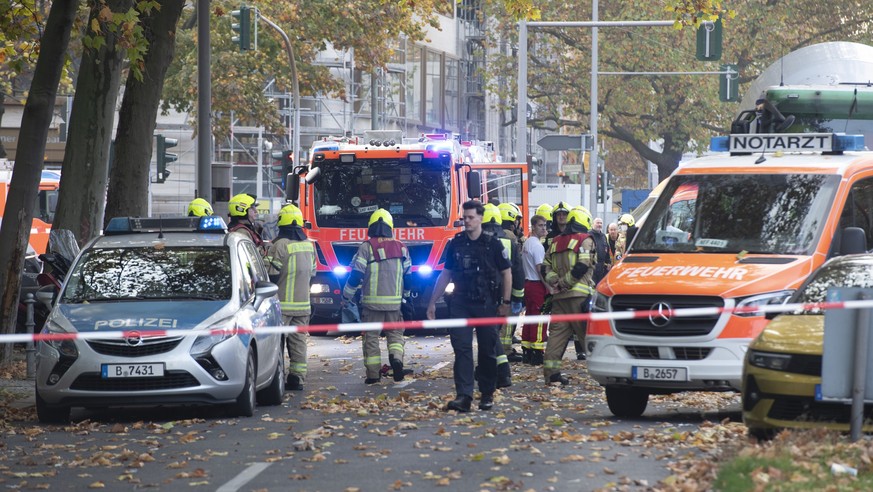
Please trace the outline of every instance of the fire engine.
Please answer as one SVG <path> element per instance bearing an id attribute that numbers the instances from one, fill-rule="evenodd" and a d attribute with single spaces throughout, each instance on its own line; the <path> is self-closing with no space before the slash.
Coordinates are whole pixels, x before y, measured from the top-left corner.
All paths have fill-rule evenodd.
<path id="1" fill-rule="evenodd" d="M 34 213 L 31 226 L 30 243 L 37 253 L 45 253 L 47 249 L 49 234 L 55 213 L 57 203 L 60 177 L 60 171 L 44 170 L 41 176 L 37 200 L 34 206 Z M 0 162 L 0 219 L 4 215 L 8 192 L 12 176 L 12 163 L 8 161 Z"/>
<path id="2" fill-rule="evenodd" d="M 516 203 L 523 210 L 528 210 L 528 171 L 526 163 L 499 163 L 490 142 L 466 142 L 448 134 L 424 134 L 417 138 L 403 138 L 399 132 L 375 131 L 360 137 L 327 137 L 315 142 L 309 151 L 309 162 L 288 176 L 288 183 L 299 182 L 299 186 L 287 185 L 287 199 L 299 206 L 307 223 L 309 238 L 315 242 L 317 255 L 317 275 L 310 285 L 314 322 L 336 322 L 340 317 L 340 303 L 342 288 L 351 269 L 349 265 L 360 244 L 367 239 L 367 226 L 370 215 L 379 208 L 387 209 L 393 216 L 395 238 L 405 242 L 411 256 L 413 279 L 411 294 L 418 318 L 423 317 L 434 283 L 445 262 L 445 248 L 450 239 L 462 229 L 461 206 L 467 200 L 474 199 Z M 446 309 L 442 300 L 437 307 L 439 311 Z"/>

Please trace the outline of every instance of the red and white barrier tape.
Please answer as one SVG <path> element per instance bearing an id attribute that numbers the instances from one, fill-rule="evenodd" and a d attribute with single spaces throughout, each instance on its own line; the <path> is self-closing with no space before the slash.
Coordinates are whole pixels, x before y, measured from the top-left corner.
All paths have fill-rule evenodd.
<path id="1" fill-rule="evenodd" d="M 299 326 L 273 326 L 251 329 L 241 328 L 229 329 L 195 330 L 178 329 L 164 330 L 138 329 L 92 332 L 21 334 L 0 334 L 0 344 L 9 343 L 24 343 L 33 341 L 54 340 L 126 339 L 132 336 L 140 336 L 145 338 L 187 336 L 222 335 L 228 332 L 241 333 L 269 334 L 306 332 L 310 333 L 375 331 L 399 329 L 434 329 L 457 328 L 509 324 L 527 324 L 550 323 L 566 321 L 599 321 L 636 319 L 663 315 L 662 311 L 638 311 L 601 312 L 557 315 L 539 315 L 500 317 L 387 322 L 346 323 Z M 818 303 L 768 305 L 764 306 L 685 308 L 671 310 L 671 317 L 687 317 L 728 313 L 742 314 L 747 313 L 777 313 L 817 309 L 856 309 L 873 308 L 873 299 Z"/>

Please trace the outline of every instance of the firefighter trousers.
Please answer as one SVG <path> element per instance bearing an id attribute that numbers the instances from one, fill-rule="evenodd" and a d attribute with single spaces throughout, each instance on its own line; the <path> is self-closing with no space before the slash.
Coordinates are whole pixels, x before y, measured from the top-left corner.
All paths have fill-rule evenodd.
<path id="1" fill-rule="evenodd" d="M 546 384 L 550 383 L 550 377 L 561 372 L 562 359 L 568 344 L 575 334 L 584 345 L 587 326 L 584 321 L 561 321 L 551 323 L 549 327 L 549 334 L 545 349 L 543 370 Z M 582 312 L 581 307 L 586 298 L 580 297 L 571 297 L 553 300 L 551 315 L 578 314 Z"/>
<path id="2" fill-rule="evenodd" d="M 295 332 L 297 333 L 286 333 L 284 336 L 289 358 L 289 373 L 295 375 L 303 382 L 307 373 L 307 345 L 309 338 L 309 333 Z M 310 315 L 283 315 L 283 321 L 286 326 L 309 326 Z"/>
<path id="3" fill-rule="evenodd" d="M 380 346 L 380 339 L 381 331 L 364 331 L 363 336 L 363 355 L 367 379 L 379 379 L 382 362 Z M 403 363 L 405 342 L 403 336 L 404 331 L 400 329 L 385 330 L 389 355 Z M 361 322 L 397 322 L 402 321 L 400 309 L 388 311 L 372 310 L 362 306 L 361 313 Z"/>

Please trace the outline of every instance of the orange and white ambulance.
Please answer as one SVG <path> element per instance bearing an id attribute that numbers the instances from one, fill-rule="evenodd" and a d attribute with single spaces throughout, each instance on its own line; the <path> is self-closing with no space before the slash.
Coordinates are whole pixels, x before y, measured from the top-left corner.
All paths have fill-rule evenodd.
<path id="1" fill-rule="evenodd" d="M 701 158 L 680 167 L 670 178 L 651 211 L 634 238 L 627 255 L 600 282 L 591 303 L 593 312 L 624 313 L 625 318 L 590 322 L 586 342 L 589 374 L 605 388 L 608 405 L 614 415 L 626 417 L 640 416 L 646 409 L 649 395 L 689 391 L 740 391 L 743 360 L 747 345 L 768 323 L 762 313 L 748 308 L 785 301 L 804 279 L 828 258 L 842 254 L 862 252 L 873 245 L 873 153 L 866 152 L 862 137 L 827 133 L 800 133 L 796 134 L 740 134 L 713 139 L 713 149 L 727 152 Z M 679 308 L 727 308 L 693 316 L 675 316 Z M 626 313 L 638 311 L 640 315 L 630 318 Z"/>

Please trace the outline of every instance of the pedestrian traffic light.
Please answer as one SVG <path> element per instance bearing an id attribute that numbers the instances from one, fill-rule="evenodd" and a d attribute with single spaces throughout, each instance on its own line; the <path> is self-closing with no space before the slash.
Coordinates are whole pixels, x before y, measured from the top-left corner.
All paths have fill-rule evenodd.
<path id="1" fill-rule="evenodd" d="M 711 21 L 702 22 L 697 31 L 696 46 L 696 58 L 701 61 L 716 61 L 720 59 L 722 54 L 722 23 L 720 18 L 713 22 Z"/>
<path id="2" fill-rule="evenodd" d="M 738 65 L 734 64 L 724 64 L 720 66 L 719 83 L 719 100 L 723 102 L 734 102 L 738 101 Z"/>
<path id="3" fill-rule="evenodd" d="M 274 174 L 271 178 L 271 182 L 278 185 L 284 189 L 287 175 L 293 172 L 294 159 L 292 150 L 279 150 L 277 151 L 272 151 L 271 156 L 275 161 L 271 166 L 271 170 Z"/>
<path id="4" fill-rule="evenodd" d="M 157 145 L 156 161 L 157 167 L 157 172 L 156 183 L 164 183 L 171 172 L 167 169 L 167 165 L 178 160 L 178 154 L 167 152 L 167 149 L 174 147 L 178 144 L 178 139 L 168 138 L 160 134 L 156 135 Z"/>
<path id="5" fill-rule="evenodd" d="M 528 170 L 528 182 L 530 190 L 534 189 L 538 183 L 537 179 L 542 162 L 540 158 L 530 155 L 527 156 Z"/>
<path id="6" fill-rule="evenodd" d="M 251 12 L 252 8 L 242 4 L 239 9 L 231 11 L 232 21 L 232 31 L 235 33 L 232 37 L 232 41 L 239 44 L 241 51 L 246 51 L 251 49 Z"/>

